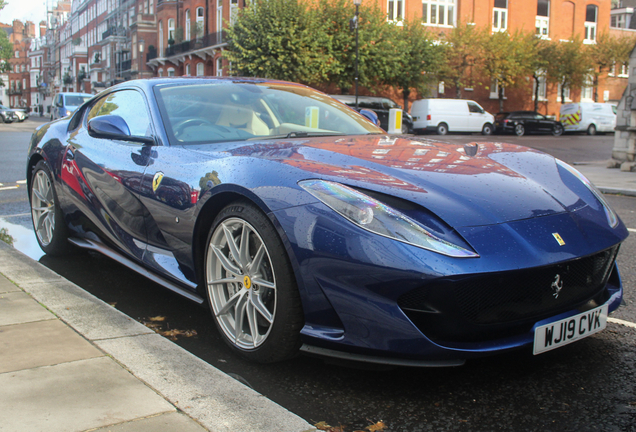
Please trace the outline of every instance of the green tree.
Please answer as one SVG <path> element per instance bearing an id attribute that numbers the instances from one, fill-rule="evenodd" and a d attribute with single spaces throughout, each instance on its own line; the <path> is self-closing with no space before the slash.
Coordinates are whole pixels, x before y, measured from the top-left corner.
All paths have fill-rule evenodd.
<path id="1" fill-rule="evenodd" d="M 355 64 L 356 60 L 355 45 L 355 31 L 350 26 L 350 21 L 355 15 L 355 8 L 350 0 L 325 0 L 318 3 L 310 13 L 312 20 L 322 23 L 322 30 L 328 37 L 331 43 L 327 50 L 329 62 L 327 76 L 327 81 L 336 84 L 342 93 L 347 93 L 355 84 Z M 382 13 L 377 5 L 368 6 L 363 4 L 359 10 L 358 33 L 359 37 L 358 48 L 358 67 L 359 85 L 369 87 L 381 84 L 389 79 L 393 74 L 393 67 L 397 58 L 397 54 L 394 47 L 395 37 L 394 26 L 386 22 L 386 15 Z"/>
<path id="2" fill-rule="evenodd" d="M 547 70 L 547 81 L 561 85 L 560 92 L 561 102 L 565 101 L 565 89 L 580 88 L 585 82 L 586 78 L 590 71 L 590 67 L 585 57 L 584 46 L 581 40 L 577 38 L 571 41 L 564 41 L 552 44 L 550 47 L 548 54 L 550 60 Z"/>
<path id="3" fill-rule="evenodd" d="M 594 89 L 594 101 L 598 103 L 598 91 L 599 77 L 616 65 L 621 65 L 629 61 L 629 56 L 634 47 L 636 40 L 632 37 L 625 37 L 617 38 L 609 36 L 607 33 L 602 33 L 597 36 L 596 44 L 591 44 L 586 46 L 588 62 L 591 64 L 590 72 Z"/>
<path id="4" fill-rule="evenodd" d="M 384 83 L 399 88 L 402 92 L 404 110 L 408 110 L 408 99 L 413 88 L 421 95 L 426 94 L 429 86 L 435 79 L 444 61 L 442 48 L 439 44 L 435 44 L 431 36 L 418 20 L 410 22 L 404 22 L 402 27 L 393 26 L 395 34 L 394 51 L 398 55 L 391 67 L 391 73 Z"/>
<path id="5" fill-rule="evenodd" d="M 539 111 L 539 93 L 541 80 L 546 78 L 547 69 L 550 61 L 551 44 L 554 42 L 535 37 L 531 42 L 533 45 L 532 49 L 534 54 L 531 58 L 531 66 L 532 76 L 534 80 L 534 111 Z"/>
<path id="6" fill-rule="evenodd" d="M 10 66 L 8 60 L 12 57 L 13 53 L 13 46 L 9 40 L 7 33 L 2 29 L 0 29 L 0 72 L 5 72 L 9 70 Z"/>
<path id="7" fill-rule="evenodd" d="M 485 39 L 483 58 L 483 70 L 486 76 L 490 77 L 497 84 L 499 104 L 499 110 L 504 112 L 504 88 L 517 86 L 518 82 L 532 73 L 532 60 L 535 54 L 534 35 L 527 33 L 516 32 L 512 34 L 505 32 L 495 32 Z"/>
<path id="8" fill-rule="evenodd" d="M 446 60 L 441 67 L 439 73 L 439 79 L 443 81 L 452 83 L 456 91 L 456 98 L 462 98 L 462 88 L 474 85 L 473 72 L 476 72 L 479 67 L 479 59 L 483 56 L 485 39 L 488 33 L 485 29 L 479 29 L 474 25 L 462 23 L 456 26 L 449 33 L 442 37 L 443 55 Z"/>
<path id="9" fill-rule="evenodd" d="M 308 83 L 321 82 L 326 78 L 330 60 L 325 53 L 329 52 L 330 40 L 321 28 L 323 24 L 311 20 L 306 8 L 296 0 L 252 0 L 249 6 L 238 13 L 236 21 L 232 27 L 228 28 L 228 49 L 224 55 L 232 64 L 233 72 L 238 75 L 262 77 Z"/>

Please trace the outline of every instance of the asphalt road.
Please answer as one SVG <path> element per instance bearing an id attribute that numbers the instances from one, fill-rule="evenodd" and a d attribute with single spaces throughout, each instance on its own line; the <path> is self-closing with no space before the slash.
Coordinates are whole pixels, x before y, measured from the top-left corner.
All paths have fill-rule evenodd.
<path id="1" fill-rule="evenodd" d="M 525 351 L 470 361 L 463 368 L 421 369 L 400 368 L 388 370 L 366 369 L 351 365 L 331 364 L 319 359 L 302 356 L 284 363 L 264 366 L 249 363 L 235 356 L 224 344 L 214 326 L 208 311 L 150 282 L 99 254 L 81 252 L 69 258 L 59 259 L 43 256 L 32 233 L 25 185 L 18 183 L 25 178 L 24 167 L 29 136 L 36 122 L 28 121 L 23 124 L 0 125 L 0 234 L 10 235 L 15 247 L 134 318 L 154 326 L 168 335 L 194 329 L 196 336 L 176 336 L 176 342 L 204 360 L 244 381 L 258 391 L 311 422 L 325 421 L 334 426 L 343 424 L 345 432 L 360 430 L 382 419 L 387 426 L 383 431 L 479 431 L 483 430 L 636 431 L 636 329 L 611 323 L 605 331 L 571 345 L 537 356 Z M 549 136 L 497 137 L 493 140 L 523 144 L 548 152 L 569 162 L 581 162 L 607 159 L 611 151 L 613 136 L 568 136 L 556 138 Z M 632 235 L 622 246 L 619 261 L 625 287 L 626 304 L 613 314 L 614 318 L 636 323 L 636 236 Z M 608 196 L 609 201 L 629 228 L 636 229 L 636 197 Z M 484 141 L 479 135 L 445 136 L 444 141 L 459 142 Z M 152 321 L 157 317 L 164 317 L 164 321 Z"/>

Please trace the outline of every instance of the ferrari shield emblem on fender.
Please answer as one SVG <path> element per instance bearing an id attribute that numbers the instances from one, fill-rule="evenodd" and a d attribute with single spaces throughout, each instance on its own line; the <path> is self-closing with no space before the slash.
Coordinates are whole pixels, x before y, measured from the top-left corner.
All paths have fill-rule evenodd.
<path id="1" fill-rule="evenodd" d="M 156 191 L 160 185 L 164 176 L 165 175 L 161 172 L 158 172 L 154 175 L 152 184 L 153 192 L 157 192 Z"/>
<path id="2" fill-rule="evenodd" d="M 553 236 L 560 246 L 564 246 L 565 244 L 565 242 L 559 234 L 560 233 L 552 233 Z"/>

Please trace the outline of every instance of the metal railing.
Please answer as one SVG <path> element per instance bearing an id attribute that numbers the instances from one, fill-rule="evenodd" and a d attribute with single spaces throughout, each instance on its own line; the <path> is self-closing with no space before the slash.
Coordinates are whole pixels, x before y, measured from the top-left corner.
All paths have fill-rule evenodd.
<path id="1" fill-rule="evenodd" d="M 199 38 L 195 38 L 189 41 L 185 41 L 178 44 L 174 44 L 165 49 L 165 57 L 170 57 L 179 54 L 221 44 L 226 40 L 226 31 L 222 31 L 205 35 Z"/>

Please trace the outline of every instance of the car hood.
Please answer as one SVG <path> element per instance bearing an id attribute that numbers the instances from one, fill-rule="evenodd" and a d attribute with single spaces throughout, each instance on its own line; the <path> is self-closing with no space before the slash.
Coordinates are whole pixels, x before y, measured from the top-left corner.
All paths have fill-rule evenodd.
<path id="1" fill-rule="evenodd" d="M 552 156 L 521 146 L 491 142 L 464 145 L 450 144 L 424 139 L 408 139 L 374 135 L 338 138 L 319 138 L 250 142 L 248 146 L 243 142 L 231 148 L 224 148 L 224 153 L 236 156 L 263 159 L 286 166 L 274 171 L 272 177 L 284 175 L 295 182 L 306 179 L 317 178 L 334 181 L 360 188 L 368 189 L 414 202 L 436 214 L 452 226 L 461 227 L 489 225 L 557 214 L 580 209 L 596 200 L 581 182 L 565 170 L 559 167 Z M 210 146 L 199 146 L 197 150 L 211 149 Z"/>

